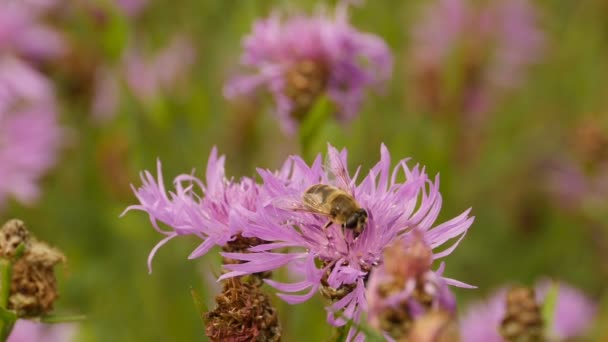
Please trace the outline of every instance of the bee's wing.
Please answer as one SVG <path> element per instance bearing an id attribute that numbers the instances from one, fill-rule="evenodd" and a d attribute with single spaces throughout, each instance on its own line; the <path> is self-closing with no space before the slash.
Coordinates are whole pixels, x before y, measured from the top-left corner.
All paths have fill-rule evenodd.
<path id="1" fill-rule="evenodd" d="M 324 205 L 318 201 L 318 198 L 309 194 L 305 194 L 304 196 L 300 197 L 287 196 L 283 197 L 279 197 L 272 200 L 272 205 L 276 207 L 284 210 L 302 212 L 306 212 L 325 215 L 328 215 Z"/>
<path id="2" fill-rule="evenodd" d="M 301 212 L 305 212 L 327 216 L 329 216 L 329 209 L 327 204 L 320 202 L 319 197 L 312 194 L 305 194 L 301 197 L 297 197 L 289 196 L 276 198 L 272 200 L 272 205 L 276 207 L 284 210 Z"/>
<path id="3" fill-rule="evenodd" d="M 328 172 L 328 175 L 333 182 L 341 189 L 348 192 L 350 195 L 354 195 L 354 188 L 350 180 L 348 173 L 347 168 L 342 159 L 339 151 L 335 150 L 330 150 L 327 155 L 325 162 L 325 168 Z"/>

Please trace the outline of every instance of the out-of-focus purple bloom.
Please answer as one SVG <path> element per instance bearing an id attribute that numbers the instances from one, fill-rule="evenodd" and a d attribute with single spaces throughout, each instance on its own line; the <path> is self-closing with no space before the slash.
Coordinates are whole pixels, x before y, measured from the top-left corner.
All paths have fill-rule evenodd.
<path id="1" fill-rule="evenodd" d="M 602 208 L 608 196 L 608 136 L 605 132 L 604 126 L 600 120 L 589 117 L 580 121 L 572 132 L 569 132 L 571 137 L 569 153 L 565 154 L 562 151 L 541 165 L 541 171 L 546 175 L 544 187 L 553 200 L 561 207 L 571 210 L 583 211 L 595 207 Z"/>
<path id="2" fill-rule="evenodd" d="M 35 1 L 30 2 L 24 1 L 2 1 L 0 4 L 0 52 L 9 52 L 26 58 L 33 61 L 37 61 L 57 57 L 64 53 L 65 49 L 65 43 L 60 34 L 51 28 L 43 24 L 40 18 L 49 8 L 55 5 L 55 2 Z"/>
<path id="3" fill-rule="evenodd" d="M 571 338 L 583 336 L 594 321 L 597 306 L 588 298 L 578 290 L 564 283 L 559 283 L 557 302 L 552 326 L 550 331 L 546 331 L 547 336 L 562 341 Z M 500 289 L 489 300 L 471 305 L 461 319 L 461 334 L 463 342 L 502 342 L 503 340 L 499 333 L 499 327 L 505 315 L 505 289 Z M 536 296 L 539 303 L 543 302 L 551 283 L 550 281 L 541 281 L 536 287 Z"/>
<path id="4" fill-rule="evenodd" d="M 93 96 L 91 100 L 91 115 L 96 122 L 106 122 L 112 119 L 117 113 L 120 103 L 120 86 L 114 70 L 111 68 L 102 66 L 95 70 Z"/>
<path id="5" fill-rule="evenodd" d="M 126 15 L 130 17 L 134 17 L 138 15 L 145 7 L 148 3 L 148 0 L 115 0 L 118 6 Z"/>
<path id="6" fill-rule="evenodd" d="M 9 196 L 13 196 L 22 203 L 31 204 L 39 195 L 38 181 L 44 174 L 49 169 L 55 164 L 62 134 L 56 119 L 54 98 L 51 86 L 43 76 L 22 61 L 9 57 L 0 57 L 0 207 L 4 204 Z"/>
<path id="7" fill-rule="evenodd" d="M 253 180 L 246 177 L 237 182 L 226 178 L 224 168 L 225 156 L 217 156 L 217 150 L 213 148 L 207 165 L 206 182 L 200 180 L 191 175 L 184 174 L 174 178 L 175 191 L 167 193 L 163 180 L 160 161 L 158 162 L 157 179 L 148 171 L 143 172 L 141 176 L 143 183 L 141 187 L 133 189 L 140 203 L 127 208 L 125 212 L 132 210 L 140 210 L 147 213 L 155 229 L 166 237 L 157 244 L 150 253 L 148 260 L 148 266 L 151 273 L 151 263 L 154 255 L 159 248 L 173 238 L 180 235 L 196 235 L 204 241 L 190 254 L 189 259 L 200 257 L 216 245 L 223 246 L 236 237 L 246 226 L 240 224 L 240 220 L 236 220 L 234 216 L 255 210 L 258 205 L 259 185 Z M 164 230 L 159 227 L 159 222 L 169 226 L 171 230 Z"/>
<path id="8" fill-rule="evenodd" d="M 132 92 L 142 101 L 149 101 L 157 96 L 160 92 L 170 90 L 181 79 L 186 76 L 195 60 L 195 52 L 190 41 L 183 37 L 175 37 L 169 44 L 153 57 L 149 59 L 145 57 L 136 49 L 132 49 L 127 52 L 124 61 L 124 69 L 126 80 Z"/>
<path id="9" fill-rule="evenodd" d="M 544 46 L 544 34 L 539 28 L 536 8 L 526 0 L 493 0 L 479 6 L 472 0 L 436 0 L 427 10 L 413 30 L 410 63 L 410 68 L 415 76 L 420 79 L 422 98 L 432 105 L 439 105 L 436 101 L 447 101 L 452 104 L 461 102 L 463 111 L 471 113 L 480 113 L 489 111 L 494 105 L 500 92 L 518 86 L 522 81 L 527 67 L 539 60 Z M 457 53 L 462 63 L 459 67 L 466 74 L 461 77 L 463 83 L 460 101 L 444 99 L 447 94 L 437 94 L 445 90 L 444 70 L 446 65 Z"/>
<path id="10" fill-rule="evenodd" d="M 329 170 L 324 169 L 320 154 L 310 167 L 297 155 L 290 158 L 281 172 L 276 173 L 265 170 L 258 170 L 264 184 L 261 189 L 261 198 L 267 200 L 263 207 L 247 216 L 237 216 L 237 226 L 247 226 L 243 236 L 254 236 L 262 240 L 271 242 L 250 248 L 250 253 L 223 253 L 224 257 L 246 262 L 224 266 L 231 271 L 219 279 L 273 270 L 293 262 L 305 279 L 296 283 L 281 283 L 267 279 L 267 283 L 283 292 L 279 296 L 291 304 L 307 301 L 319 290 L 330 294 L 335 301 L 328 309 L 328 321 L 337 326 L 345 324 L 345 320 L 334 315 L 341 310 L 344 318 L 359 321 L 361 313 L 368 310 L 365 283 L 371 271 L 384 262 L 382 255 L 386 247 L 413 234 L 419 234 L 422 241 L 432 249 L 443 245 L 451 239 L 458 238 L 455 243 L 432 256 L 430 260 L 437 260 L 450 254 L 462 239 L 473 221 L 468 209 L 459 216 L 432 228 L 441 208 L 438 177 L 432 182 L 421 167 L 408 168 L 405 159 L 399 161 L 391 170 L 391 159 L 387 148 L 382 145 L 380 161 L 372 168 L 364 179 L 357 185 L 359 169 L 352 178 L 347 171 L 347 150 L 339 151 L 329 145 L 328 152 Z M 328 220 L 325 216 L 296 209 L 308 187 L 319 183 L 335 186 L 349 192 L 368 213 L 368 221 L 362 233 L 356 237 L 352 231 L 335 224 L 323 229 Z M 442 279 L 448 284 L 465 286 L 460 282 L 446 278 Z M 358 332 L 351 330 L 349 340 L 353 338 Z M 397 177 L 406 177 L 404 182 L 397 181 Z M 306 294 L 293 294 L 306 290 Z M 287 246 L 291 250 L 283 252 Z"/>
<path id="11" fill-rule="evenodd" d="M 389 78 L 392 70 L 392 57 L 386 44 L 382 39 L 374 35 L 360 32 L 349 24 L 347 13 L 347 2 L 339 5 L 333 18 L 325 11 L 310 17 L 299 15 L 283 18 L 277 13 L 256 22 L 251 33 L 243 40 L 244 52 L 241 58 L 241 64 L 253 70 L 253 74 L 244 75 L 230 80 L 224 89 L 224 93 L 227 98 L 250 94 L 264 86 L 274 97 L 276 104 L 276 112 L 284 131 L 291 134 L 295 132 L 298 121 L 312 106 L 320 95 L 325 93 L 336 106 L 336 118 L 342 122 L 350 121 L 356 116 L 362 101 L 366 89 L 381 84 Z"/>
<path id="12" fill-rule="evenodd" d="M 129 90 L 141 103 L 149 103 L 164 93 L 168 93 L 176 87 L 187 75 L 195 61 L 196 54 L 191 42 L 184 37 L 175 36 L 170 43 L 154 56 L 148 57 L 144 56 L 143 52 L 134 47 L 129 48 L 125 53 L 122 64 L 114 70 L 106 67 L 99 68 L 95 78 L 95 89 L 92 104 L 92 112 L 95 119 L 101 121 L 105 121 L 113 117 L 117 111 L 120 100 L 120 79 L 124 77 Z"/>
<path id="13" fill-rule="evenodd" d="M 67 342 L 73 340 L 76 330 L 75 324 L 59 324 L 51 325 L 33 322 L 26 320 L 18 320 L 15 325 L 7 341 L 8 342 L 36 342 L 40 341 L 49 342 Z"/>

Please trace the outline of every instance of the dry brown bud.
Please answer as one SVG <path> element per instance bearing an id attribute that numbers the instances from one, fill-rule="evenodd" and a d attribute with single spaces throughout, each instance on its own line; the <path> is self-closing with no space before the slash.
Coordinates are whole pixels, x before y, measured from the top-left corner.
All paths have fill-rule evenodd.
<path id="1" fill-rule="evenodd" d="M 23 243 L 25 245 L 29 244 L 30 238 L 30 234 L 28 230 L 27 230 L 23 221 L 16 219 L 12 219 L 7 221 L 0 230 L 0 256 L 7 258 L 12 258 L 15 254 L 15 252 L 19 245 Z"/>
<path id="2" fill-rule="evenodd" d="M 536 302 L 534 290 L 530 288 L 522 287 L 514 287 L 507 292 L 506 299 L 506 312 L 500 327 L 500 332 L 504 339 L 509 342 L 537 342 L 544 341 L 543 332 L 543 324 L 540 307 Z"/>
<path id="3" fill-rule="evenodd" d="M 65 256 L 58 250 L 49 246 L 45 243 L 37 240 L 28 232 L 22 221 L 12 220 L 6 223 L 0 231 L 0 246 L 1 256 L 7 258 L 13 258 L 18 245 L 23 243 L 25 247 L 23 255 L 14 262 L 12 270 L 11 288 L 8 303 L 8 308 L 17 312 L 18 317 L 39 316 L 51 312 L 53 304 L 58 297 L 54 267 L 58 263 L 65 262 Z"/>
<path id="4" fill-rule="evenodd" d="M 206 325 L 206 334 L 211 341 L 236 342 L 276 342 L 281 340 L 281 329 L 276 310 L 270 302 L 268 297 L 255 285 L 247 282 L 243 282 L 238 278 L 230 278 L 224 282 L 224 289 L 216 298 L 217 307 L 205 315 Z"/>

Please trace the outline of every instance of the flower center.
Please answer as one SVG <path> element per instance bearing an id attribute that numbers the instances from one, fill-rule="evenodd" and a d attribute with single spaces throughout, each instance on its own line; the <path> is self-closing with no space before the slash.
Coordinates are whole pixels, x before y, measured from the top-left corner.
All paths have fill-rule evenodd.
<path id="1" fill-rule="evenodd" d="M 308 59 L 297 63 L 288 71 L 285 77 L 285 94 L 292 102 L 293 108 L 291 114 L 296 120 L 302 120 L 314 104 L 317 99 L 323 92 L 327 86 L 329 75 L 328 69 L 325 64 L 318 61 Z"/>

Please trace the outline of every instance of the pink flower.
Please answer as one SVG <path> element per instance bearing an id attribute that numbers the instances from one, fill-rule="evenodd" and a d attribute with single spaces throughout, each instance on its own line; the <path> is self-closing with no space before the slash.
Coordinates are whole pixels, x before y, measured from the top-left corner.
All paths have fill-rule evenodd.
<path id="1" fill-rule="evenodd" d="M 261 200 L 266 199 L 262 208 L 246 215 L 234 217 L 240 220 L 237 225 L 246 227 L 242 235 L 256 237 L 269 243 L 250 248 L 248 253 L 221 253 L 224 257 L 241 261 L 245 263 L 224 265 L 230 271 L 219 279 L 273 270 L 291 263 L 305 279 L 296 283 L 281 283 L 267 279 L 267 283 L 281 291 L 279 296 L 291 304 L 305 302 L 317 292 L 334 293 L 335 302 L 328 309 L 328 321 L 336 326 L 345 325 L 345 320 L 334 315 L 341 310 L 344 317 L 358 322 L 362 313 L 368 311 L 368 300 L 366 296 L 366 282 L 371 272 L 385 263 L 383 252 L 387 246 L 418 233 L 429 249 L 434 249 L 453 239 L 458 239 L 452 245 L 432 255 L 431 260 L 440 259 L 450 254 L 460 242 L 473 221 L 468 209 L 459 216 L 432 228 L 441 208 L 441 196 L 438 190 L 438 177 L 432 182 L 421 167 L 409 168 L 406 164 L 407 159 L 400 160 L 392 170 L 390 156 L 387 148 L 382 146 L 380 160 L 357 186 L 356 180 L 360 170 L 351 178 L 347 170 L 346 150 L 340 151 L 328 146 L 329 166 L 327 170 L 323 168 L 320 155 L 310 167 L 298 156 L 291 157 L 285 165 L 291 165 L 287 174 L 260 170 L 259 173 L 264 183 L 261 189 Z M 303 194 L 314 184 L 323 184 L 335 186 L 351 194 L 368 214 L 367 222 L 360 236 L 336 223 L 324 228 L 328 221 L 328 217 L 298 209 Z M 460 282 L 446 278 L 441 278 L 446 284 L 468 286 Z M 356 330 L 351 330 L 349 340 L 357 335 Z M 406 181 L 397 181 L 398 177 Z"/>
<path id="2" fill-rule="evenodd" d="M 73 324 L 57 324 L 53 325 L 38 323 L 26 320 L 18 320 L 15 325 L 7 341 L 8 342 L 36 342 L 40 341 L 49 342 L 67 342 L 73 340 L 76 328 Z"/>
<path id="3" fill-rule="evenodd" d="M 38 197 L 40 192 L 38 184 L 39 180 L 55 163 L 61 141 L 62 131 L 59 127 L 56 119 L 54 98 L 51 87 L 46 78 L 19 60 L 8 57 L 0 57 L 0 206 L 4 205 L 8 197 L 13 196 L 19 201 L 26 204 L 32 204 Z"/>
<path id="4" fill-rule="evenodd" d="M 323 11 L 312 17 L 297 15 L 284 19 L 276 12 L 267 18 L 258 20 L 254 25 L 253 30 L 243 41 L 244 51 L 240 64 L 251 69 L 253 73 L 237 77 L 228 82 L 224 90 L 225 97 L 230 98 L 245 94 L 251 94 L 263 86 L 274 96 L 277 108 L 276 112 L 283 130 L 292 135 L 295 131 L 299 120 L 310 109 L 319 96 L 325 93 L 336 106 L 336 118 L 342 122 L 350 121 L 356 116 L 364 96 L 366 89 L 378 86 L 389 79 L 392 69 L 392 59 L 389 49 L 382 39 L 374 35 L 360 32 L 350 25 L 347 14 L 347 3 L 341 3 L 332 17 Z"/>
<path id="5" fill-rule="evenodd" d="M 593 322 L 597 309 L 595 304 L 580 291 L 564 283 L 559 283 L 557 303 L 554 318 L 553 325 L 550 330 L 546 330 L 547 337 L 552 337 L 558 341 L 562 341 L 572 338 L 584 336 L 586 332 Z M 461 320 L 461 328 L 462 340 L 468 342 L 502 342 L 503 340 L 498 331 L 501 321 L 505 315 L 505 290 L 501 289 L 484 302 L 475 303 L 468 308 Z M 550 280 L 537 283 L 536 290 L 537 302 L 542 303 L 551 284 Z"/>

